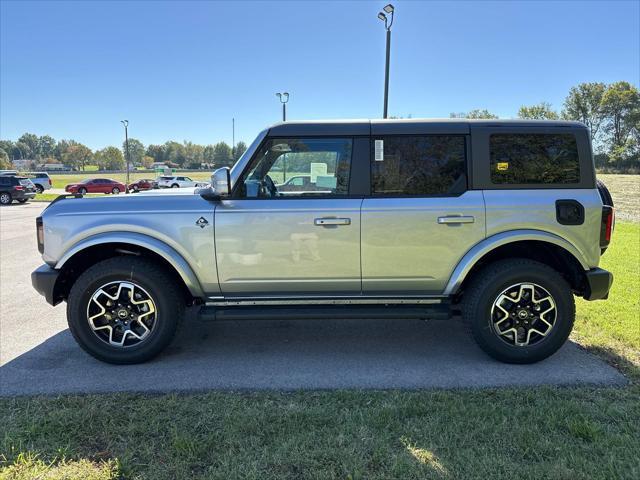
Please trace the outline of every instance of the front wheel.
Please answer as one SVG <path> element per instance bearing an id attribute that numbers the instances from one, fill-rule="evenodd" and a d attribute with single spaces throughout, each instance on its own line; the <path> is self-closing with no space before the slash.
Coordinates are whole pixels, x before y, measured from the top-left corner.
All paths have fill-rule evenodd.
<path id="1" fill-rule="evenodd" d="M 116 364 L 132 364 L 147 361 L 159 354 L 173 339 L 184 314 L 185 302 L 175 281 L 165 269 L 148 260 L 128 257 L 118 257 L 102 261 L 87 269 L 74 283 L 68 298 L 67 313 L 69 328 L 75 339 L 84 350 L 99 360 Z"/>
<path id="2" fill-rule="evenodd" d="M 81 195 L 85 195 L 87 193 L 87 189 L 83 187 L 79 188 L 77 192 Z"/>
<path id="3" fill-rule="evenodd" d="M 174 183 L 175 184 L 172 184 L 171 188 L 179 188 L 179 185 Z"/>
<path id="4" fill-rule="evenodd" d="M 486 267 L 475 276 L 464 292 L 462 319 L 470 326 L 473 337 L 482 349 L 492 357 L 507 363 L 532 363 L 545 359 L 557 351 L 566 341 L 572 329 L 575 317 L 575 304 L 570 286 L 557 271 L 544 264 L 526 259 L 510 259 L 496 262 Z"/>

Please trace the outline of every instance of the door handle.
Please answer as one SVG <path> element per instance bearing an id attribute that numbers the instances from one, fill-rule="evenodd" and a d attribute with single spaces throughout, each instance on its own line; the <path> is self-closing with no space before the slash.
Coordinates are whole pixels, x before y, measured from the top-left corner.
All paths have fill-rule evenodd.
<path id="1" fill-rule="evenodd" d="M 475 219 L 474 216 L 445 216 L 437 218 L 438 224 L 455 224 L 470 223 L 474 223 Z"/>
<path id="2" fill-rule="evenodd" d="M 316 218 L 313 223 L 317 226 L 324 226 L 345 225 L 351 225 L 351 218 L 335 218 L 329 217 L 327 218 Z"/>

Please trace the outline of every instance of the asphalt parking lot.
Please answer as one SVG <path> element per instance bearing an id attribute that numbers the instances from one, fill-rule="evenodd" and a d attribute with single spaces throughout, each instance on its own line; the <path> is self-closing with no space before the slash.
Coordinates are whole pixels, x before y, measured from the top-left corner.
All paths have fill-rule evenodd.
<path id="1" fill-rule="evenodd" d="M 347 321 L 336 319 L 312 321 L 274 321 L 202 323 L 191 318 L 186 320 L 179 336 L 171 347 L 154 361 L 136 366 L 115 366 L 102 363 L 85 354 L 75 343 L 67 329 L 64 303 L 52 308 L 31 287 L 30 272 L 42 263 L 36 247 L 35 219 L 46 204 L 28 203 L 0 208 L 0 395 L 20 395 L 127 391 L 156 392 L 220 389 L 248 390 L 271 389 L 288 390 L 309 389 L 472 388 L 539 385 L 623 385 L 626 380 L 618 371 L 570 342 L 551 358 L 534 365 L 505 365 L 488 358 L 471 340 L 457 321 Z"/>

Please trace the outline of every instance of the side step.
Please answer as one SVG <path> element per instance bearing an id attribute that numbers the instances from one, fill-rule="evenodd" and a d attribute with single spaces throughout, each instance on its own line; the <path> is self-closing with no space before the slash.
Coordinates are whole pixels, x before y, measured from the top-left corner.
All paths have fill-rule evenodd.
<path id="1" fill-rule="evenodd" d="M 365 305 L 292 305 L 270 306 L 202 306 L 199 312 L 199 320 L 204 321 L 243 320 L 262 320 L 327 319 L 331 318 L 350 319 L 447 319 L 451 317 L 450 307 L 448 303 L 429 305 L 381 305 L 377 306 Z"/>

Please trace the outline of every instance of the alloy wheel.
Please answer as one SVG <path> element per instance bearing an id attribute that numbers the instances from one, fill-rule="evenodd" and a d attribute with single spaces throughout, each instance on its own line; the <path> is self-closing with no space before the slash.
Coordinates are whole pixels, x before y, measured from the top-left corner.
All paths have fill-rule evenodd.
<path id="1" fill-rule="evenodd" d="M 7 193 L 2 193 L 0 196 L 0 204 L 7 205 L 11 203 L 11 195 Z"/>
<path id="2" fill-rule="evenodd" d="M 544 340 L 554 327 L 557 317 L 556 302 L 550 293 L 538 284 L 523 282 L 511 286 L 502 291 L 493 303 L 491 310 L 491 323 L 495 334 L 510 345 L 519 346 L 528 346 L 536 344 Z"/>
<path id="3" fill-rule="evenodd" d="M 87 307 L 87 320 L 94 334 L 101 340 L 109 345 L 123 348 L 138 345 L 149 337 L 157 322 L 157 309 L 151 296 L 140 286 L 130 281 L 116 281 L 101 286 L 92 294 Z"/>

